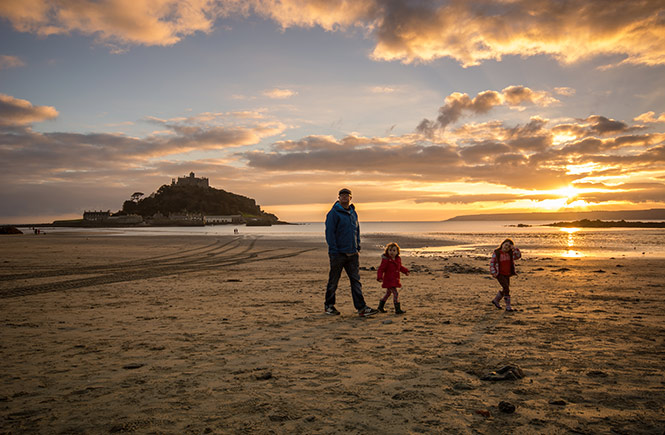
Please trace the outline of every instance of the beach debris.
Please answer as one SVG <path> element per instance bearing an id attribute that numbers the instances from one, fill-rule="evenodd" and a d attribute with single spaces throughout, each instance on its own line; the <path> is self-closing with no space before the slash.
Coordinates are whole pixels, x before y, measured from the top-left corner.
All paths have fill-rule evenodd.
<path id="1" fill-rule="evenodd" d="M 516 408 L 515 405 L 512 404 L 506 401 L 501 401 L 498 405 L 499 410 L 502 412 L 510 414 L 510 413 L 514 413 Z"/>
<path id="2" fill-rule="evenodd" d="M 241 279 L 229 278 L 231 279 L 227 279 L 226 282 L 242 282 L 242 280 Z"/>
<path id="3" fill-rule="evenodd" d="M 391 324 L 394 322 L 390 319 L 387 319 L 382 322 L 384 324 Z"/>
<path id="4" fill-rule="evenodd" d="M 490 411 L 486 410 L 475 410 L 475 413 L 480 415 L 486 418 L 492 417 Z"/>
<path id="5" fill-rule="evenodd" d="M 604 270 L 600 269 L 596 270 L 594 270 L 593 273 L 607 273 Z"/>
<path id="6" fill-rule="evenodd" d="M 146 364 L 140 363 L 131 363 L 123 366 L 122 368 L 128 370 L 137 369 L 142 367 Z"/>
<path id="7" fill-rule="evenodd" d="M 255 375 L 255 379 L 258 380 L 268 380 L 272 378 L 273 378 L 272 372 L 270 371 L 265 371 L 265 372 Z"/>
<path id="8" fill-rule="evenodd" d="M 524 373 L 522 369 L 515 365 L 506 365 L 500 369 L 489 373 L 481 378 L 481 380 L 494 381 L 515 380 L 524 378 Z"/>
<path id="9" fill-rule="evenodd" d="M 553 400 L 549 401 L 549 404 L 554 405 L 560 406 L 564 406 L 568 404 L 563 400 L 559 400 L 561 399 L 557 400 Z"/>
<path id="10" fill-rule="evenodd" d="M 607 377 L 608 375 L 607 373 L 599 370 L 594 370 L 587 372 L 587 376 L 590 377 Z"/>
<path id="11" fill-rule="evenodd" d="M 422 272 L 430 272 L 430 270 L 427 266 L 414 263 L 411 263 L 410 268 L 410 272 L 417 272 L 415 273 Z"/>
<path id="12" fill-rule="evenodd" d="M 448 265 L 444 266 L 443 271 L 447 273 L 468 274 L 487 274 L 487 270 L 483 268 L 472 266 L 467 265 L 463 265 L 456 263 L 451 264 L 453 265 Z"/>

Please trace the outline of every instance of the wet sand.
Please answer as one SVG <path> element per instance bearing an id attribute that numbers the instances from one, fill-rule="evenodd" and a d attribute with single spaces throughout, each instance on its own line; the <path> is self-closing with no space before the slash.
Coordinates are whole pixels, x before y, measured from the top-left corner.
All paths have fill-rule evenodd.
<path id="1" fill-rule="evenodd" d="M 327 274 L 327 253 L 323 241 L 291 242 L 251 237 L 141 237 L 45 234 L 1 237 L 0 242 L 0 358 L 0 433 L 371 433 L 392 434 L 433 433 L 534 434 L 589 433 L 662 434 L 665 430 L 665 259 L 574 259 L 531 257 L 525 252 L 511 285 L 516 313 L 500 312 L 489 303 L 499 286 L 486 272 L 488 258 L 475 256 L 403 257 L 403 263 L 414 272 L 402 280 L 401 302 L 406 315 L 389 313 L 359 319 L 352 305 L 348 282 L 341 277 L 337 306 L 342 316 L 323 315 L 323 297 Z M 380 251 L 368 249 L 361 254 L 361 272 L 367 304 L 375 306 L 383 293 L 372 269 L 380 264 Z M 509 364 L 521 367 L 524 378 L 500 381 L 481 380 L 489 373 Z M 514 413 L 502 412 L 499 402 L 514 404 Z"/>

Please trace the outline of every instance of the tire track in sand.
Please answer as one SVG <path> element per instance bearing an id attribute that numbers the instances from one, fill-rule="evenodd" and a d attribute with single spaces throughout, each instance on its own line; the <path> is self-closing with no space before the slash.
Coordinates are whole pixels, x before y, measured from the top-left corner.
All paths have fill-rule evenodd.
<path id="1" fill-rule="evenodd" d="M 23 286 L 0 290 L 0 299 L 32 295 L 57 291 L 63 291 L 122 282 L 128 282 L 159 277 L 212 270 L 227 266 L 292 257 L 311 251 L 314 248 L 293 250 L 285 252 L 284 249 L 272 249 L 254 250 L 257 239 L 239 239 L 210 248 L 215 244 L 182 252 L 173 258 L 169 255 L 160 257 L 171 261 L 160 262 L 158 256 L 134 262 L 126 262 L 100 267 L 69 269 L 68 273 L 63 268 L 56 274 L 47 275 L 47 277 L 58 277 L 70 275 L 92 274 L 97 275 L 54 282 Z M 21 279 L 13 276 L 5 276 L 8 280 L 25 279 L 27 274 L 21 274 Z M 45 278 L 43 274 L 35 273 L 30 275 L 26 278 Z M 197 255 L 191 258 L 192 253 L 199 254 L 205 253 L 205 256 Z"/>

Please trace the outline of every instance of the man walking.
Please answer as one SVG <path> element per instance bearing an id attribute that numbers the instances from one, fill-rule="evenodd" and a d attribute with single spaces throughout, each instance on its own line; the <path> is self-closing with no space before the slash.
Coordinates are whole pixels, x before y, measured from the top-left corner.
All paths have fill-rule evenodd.
<path id="1" fill-rule="evenodd" d="M 329 315 L 340 315 L 339 311 L 335 308 L 336 292 L 342 269 L 344 269 L 350 280 L 353 303 L 360 316 L 370 316 L 379 312 L 367 306 L 363 296 L 359 273 L 360 234 L 358 218 L 354 206 L 351 202 L 352 194 L 348 188 L 342 188 L 338 194 L 338 199 L 326 216 L 325 229 L 326 240 L 329 248 L 330 269 L 325 298 L 325 313 Z"/>

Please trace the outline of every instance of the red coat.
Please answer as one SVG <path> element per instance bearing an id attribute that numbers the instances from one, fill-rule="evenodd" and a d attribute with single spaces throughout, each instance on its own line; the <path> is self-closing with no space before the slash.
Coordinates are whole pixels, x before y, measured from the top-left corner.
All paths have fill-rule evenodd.
<path id="1" fill-rule="evenodd" d="M 394 260 L 384 254 L 382 257 L 382 261 L 377 272 L 377 280 L 383 280 L 382 287 L 384 288 L 401 287 L 400 278 L 400 272 L 407 274 L 409 274 L 409 270 L 402 266 L 401 259 L 398 255 Z"/>

